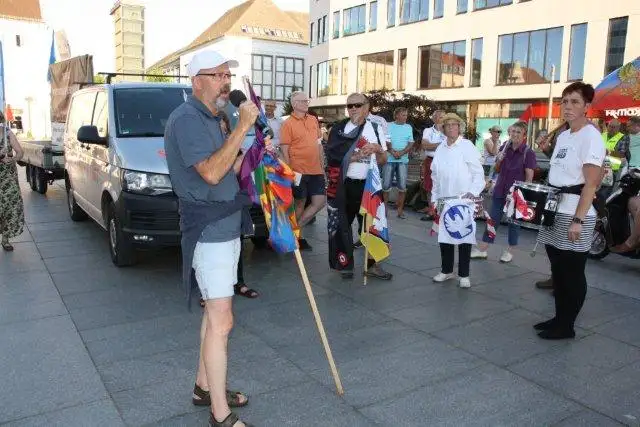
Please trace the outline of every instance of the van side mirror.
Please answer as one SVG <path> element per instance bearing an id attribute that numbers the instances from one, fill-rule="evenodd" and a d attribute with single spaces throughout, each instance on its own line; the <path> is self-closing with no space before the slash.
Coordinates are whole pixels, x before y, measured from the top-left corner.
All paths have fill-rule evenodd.
<path id="1" fill-rule="evenodd" d="M 99 135 L 97 127 L 92 125 L 86 125 L 80 127 L 77 134 L 77 139 L 81 142 L 89 144 L 94 144 L 107 146 L 107 138 L 101 137 Z"/>

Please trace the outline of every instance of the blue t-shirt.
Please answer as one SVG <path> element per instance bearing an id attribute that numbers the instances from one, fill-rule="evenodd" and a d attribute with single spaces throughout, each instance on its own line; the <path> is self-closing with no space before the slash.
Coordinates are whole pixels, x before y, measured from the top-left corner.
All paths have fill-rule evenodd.
<path id="1" fill-rule="evenodd" d="M 392 121 L 388 126 L 392 148 L 393 150 L 402 151 L 414 142 L 412 126 L 408 124 L 399 125 Z M 405 154 L 398 159 L 389 153 L 388 156 L 388 162 L 394 162 L 407 163 L 409 162 L 409 158 L 408 154 Z"/>
<path id="2" fill-rule="evenodd" d="M 239 190 L 238 180 L 232 167 L 217 185 L 211 185 L 206 182 L 195 169 L 195 165 L 208 158 L 215 152 L 221 148 L 225 141 L 220 125 L 220 119 L 212 114 L 208 108 L 193 96 L 189 96 L 186 102 L 173 111 L 169 117 L 165 130 L 165 149 L 170 176 L 173 188 L 178 197 L 193 202 L 230 201 L 234 199 Z M 199 242 L 223 242 L 233 240 L 241 236 L 241 211 L 233 214 L 207 226 L 200 237 Z"/>

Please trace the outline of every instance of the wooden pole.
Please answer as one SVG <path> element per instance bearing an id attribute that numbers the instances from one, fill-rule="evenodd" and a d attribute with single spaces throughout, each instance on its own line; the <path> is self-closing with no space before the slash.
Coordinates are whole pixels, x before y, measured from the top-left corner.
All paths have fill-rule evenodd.
<path id="1" fill-rule="evenodd" d="M 548 109 L 547 122 L 547 129 L 551 128 L 552 113 L 553 103 L 553 90 L 555 75 L 555 65 L 551 65 L 551 75 L 549 87 Z"/>
<path id="2" fill-rule="evenodd" d="M 363 243 L 364 249 L 365 247 L 364 256 L 364 277 L 363 286 L 366 286 L 368 277 L 367 275 L 368 267 L 368 247 Z M 361 234 L 360 239 L 362 244 L 362 236 L 368 234 L 368 230 L 366 227 L 367 217 L 366 213 L 364 216 L 363 214 L 363 220 Z"/>
<path id="3" fill-rule="evenodd" d="M 309 279 L 299 249 L 296 249 L 294 253 L 303 281 L 305 288 L 312 310 L 318 330 L 329 364 L 330 368 L 337 390 L 338 395 L 344 395 L 344 390 L 340 378 L 328 341 L 326 334 L 316 303 L 311 287 Z"/>

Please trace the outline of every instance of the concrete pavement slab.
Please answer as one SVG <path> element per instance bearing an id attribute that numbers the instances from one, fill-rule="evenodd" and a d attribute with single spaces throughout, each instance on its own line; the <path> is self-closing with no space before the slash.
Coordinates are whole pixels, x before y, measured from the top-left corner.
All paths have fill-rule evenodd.
<path id="1" fill-rule="evenodd" d="M 2 425 L 4 427 L 84 427 L 96 425 L 103 427 L 124 427 L 125 425 L 114 405 L 110 398 L 50 412 L 32 417 L 25 418 Z"/>
<path id="2" fill-rule="evenodd" d="M 458 376 L 402 394 L 397 397 L 360 409 L 365 416 L 384 425 L 396 425 L 400 420 L 400 425 L 413 426 L 508 426 L 529 426 L 552 425 L 566 417 L 567 412 L 576 412 L 580 406 L 545 390 L 526 380 L 495 366 L 483 366 L 463 375 Z"/>
<path id="3" fill-rule="evenodd" d="M 59 316 L 4 325 L 0 325 L 0 341 L 3 349 L 0 353 L 0 365 L 4 373 L 2 377 L 3 385 L 0 389 L 0 400 L 2 407 L 0 414 L 0 423 L 65 407 L 107 398 L 106 390 L 73 325 L 69 316 Z"/>

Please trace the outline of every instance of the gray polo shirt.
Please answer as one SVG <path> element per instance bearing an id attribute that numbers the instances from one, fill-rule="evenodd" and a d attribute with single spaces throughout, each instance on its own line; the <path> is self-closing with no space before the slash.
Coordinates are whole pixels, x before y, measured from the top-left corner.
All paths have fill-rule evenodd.
<path id="1" fill-rule="evenodd" d="M 195 97 L 189 96 L 186 102 L 174 110 L 169 117 L 165 129 L 165 149 L 169 171 L 174 191 L 179 198 L 194 202 L 230 201 L 234 199 L 239 190 L 238 180 L 232 167 L 217 185 L 211 185 L 205 182 L 195 168 L 196 164 L 208 158 L 223 146 L 225 141 L 220 125 L 220 119 L 212 114 L 208 108 Z M 241 212 L 239 211 L 206 227 L 198 241 L 202 242 L 222 242 L 237 239 L 241 234 Z"/>

